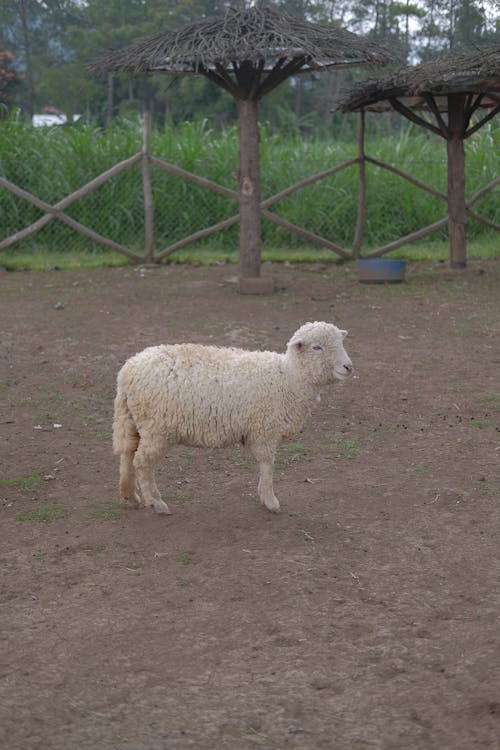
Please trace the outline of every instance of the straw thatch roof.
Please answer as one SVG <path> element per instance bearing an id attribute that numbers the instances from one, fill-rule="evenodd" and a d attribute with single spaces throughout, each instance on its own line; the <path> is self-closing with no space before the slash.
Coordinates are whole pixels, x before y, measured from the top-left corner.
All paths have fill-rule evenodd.
<path id="1" fill-rule="evenodd" d="M 416 66 L 404 68 L 376 79 L 370 78 L 358 83 L 338 98 L 337 106 L 344 111 L 357 111 L 364 110 L 383 111 L 393 108 L 394 99 L 410 109 L 431 109 L 431 98 L 439 110 L 446 111 L 448 106 L 448 96 L 452 94 L 463 94 L 481 97 L 481 107 L 495 107 L 500 101 L 500 46 L 489 46 L 460 54 L 456 54 L 426 62 Z"/>
<path id="2" fill-rule="evenodd" d="M 250 62 L 259 70 L 287 69 L 289 75 L 335 66 L 358 64 L 382 64 L 395 61 L 393 54 L 379 44 L 367 41 L 341 28 L 314 23 L 294 18 L 274 9 L 259 5 L 246 9 L 228 8 L 221 16 L 209 18 L 172 30 L 165 30 L 149 38 L 141 39 L 122 49 L 105 52 L 88 66 L 93 75 L 111 72 L 135 74 L 158 71 L 180 74 L 206 74 L 211 71 L 238 72 L 242 64 Z"/>

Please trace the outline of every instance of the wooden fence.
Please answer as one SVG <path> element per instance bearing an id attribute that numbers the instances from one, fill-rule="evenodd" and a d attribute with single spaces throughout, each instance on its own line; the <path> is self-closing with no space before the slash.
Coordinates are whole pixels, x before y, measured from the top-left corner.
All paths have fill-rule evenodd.
<path id="1" fill-rule="evenodd" d="M 0 241 L 0 252 L 36 232 L 56 218 L 95 242 L 126 256 L 136 263 L 157 263 L 181 248 L 235 225 L 240 221 L 237 209 L 233 216 L 189 235 L 157 252 L 154 249 L 154 225 L 153 200 L 150 171 L 153 166 L 226 197 L 238 206 L 239 194 L 235 191 L 162 160 L 150 154 L 150 116 L 146 113 L 144 117 L 142 150 L 117 164 L 52 206 L 1 176 L 0 185 L 45 212 L 39 219 L 23 229 Z M 369 156 L 365 152 L 364 114 L 360 112 L 358 135 L 358 156 L 301 180 L 260 202 L 261 216 L 310 242 L 326 248 L 344 259 L 361 258 L 366 217 L 366 164 L 370 163 L 395 174 L 444 202 L 446 208 L 448 198 L 446 194 L 428 186 L 399 169 Z M 329 238 L 323 237 L 278 216 L 269 210 L 271 206 L 300 189 L 322 180 L 357 164 L 359 175 L 358 210 L 352 251 L 348 251 Z M 141 162 L 145 221 L 144 254 L 140 255 L 121 244 L 99 234 L 67 215 L 65 211 L 70 205 L 111 179 L 124 170 Z M 398 238 L 363 255 L 368 258 L 378 257 L 421 238 L 447 225 L 449 216 L 445 214 L 443 218 L 410 234 Z M 500 184 L 499 176 L 478 191 L 465 202 L 468 216 L 495 230 L 500 230 L 500 225 L 486 219 L 474 212 L 471 207 L 487 192 Z"/>

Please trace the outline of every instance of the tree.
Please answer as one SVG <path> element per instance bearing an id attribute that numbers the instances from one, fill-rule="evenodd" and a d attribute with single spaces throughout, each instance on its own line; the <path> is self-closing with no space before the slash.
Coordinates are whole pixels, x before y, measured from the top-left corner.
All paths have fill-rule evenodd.
<path id="1" fill-rule="evenodd" d="M 15 51 L 20 69 L 23 73 L 23 104 L 29 115 L 34 113 L 38 105 L 37 94 L 41 78 L 47 69 L 63 61 L 68 52 L 64 40 L 64 33 L 71 19 L 77 16 L 81 9 L 77 0 L 0 0 L 0 12 L 3 22 L 0 34 L 0 44 Z"/>
<path id="2" fill-rule="evenodd" d="M 14 96 L 22 81 L 20 77 L 14 69 L 14 55 L 8 51 L 4 50 L 0 50 L 0 104 L 9 105 L 12 103 Z"/>
<path id="3" fill-rule="evenodd" d="M 474 43 L 480 42 L 486 36 L 486 19 L 483 7 L 472 0 L 460 0 L 455 9 L 453 21 L 453 34 L 451 38 L 451 48 L 454 49 L 461 47 L 469 47 Z"/>
<path id="4" fill-rule="evenodd" d="M 405 57 L 409 61 L 412 51 L 412 33 L 410 29 L 413 22 L 420 20 L 425 17 L 425 10 L 415 2 L 410 2 L 410 0 L 405 0 L 402 2 L 395 2 L 391 4 L 391 14 L 397 25 L 398 33 L 402 40 Z"/>
<path id="5" fill-rule="evenodd" d="M 86 0 L 78 24 L 71 28 L 67 39 L 82 67 L 82 80 L 86 77 L 83 65 L 104 49 L 121 48 L 138 38 L 149 36 L 166 28 L 174 27 L 217 13 L 224 4 L 221 0 L 177 0 L 167 4 L 162 0 Z M 212 85 L 201 86 L 188 97 L 182 95 L 183 86 L 182 81 L 170 80 L 166 82 L 148 77 L 128 78 L 108 76 L 106 81 L 97 84 L 92 110 L 107 122 L 118 113 L 139 111 L 146 106 L 158 118 L 168 117 L 179 120 L 187 116 L 195 116 L 201 108 L 206 115 L 205 99 L 216 105 L 221 98 L 220 92 Z"/>
<path id="6" fill-rule="evenodd" d="M 495 26 L 498 22 L 494 13 L 489 22 L 485 8 L 480 0 L 421 0 L 426 13 L 421 28 L 422 41 L 420 49 L 421 56 L 424 60 L 429 59 L 437 54 L 470 47 L 475 44 L 495 39 Z M 499 3 L 495 0 L 497 7 Z"/>

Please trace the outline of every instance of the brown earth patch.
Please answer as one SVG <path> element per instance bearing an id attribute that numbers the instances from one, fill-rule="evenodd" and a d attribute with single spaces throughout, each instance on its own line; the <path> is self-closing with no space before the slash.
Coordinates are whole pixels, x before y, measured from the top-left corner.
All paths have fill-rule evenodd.
<path id="1" fill-rule="evenodd" d="M 163 267 L 157 270 L 107 269 L 89 272 L 3 273 L 0 278 L 0 425 L 2 448 L 0 459 L 1 566 L 0 745 L 9 750 L 214 750 L 276 749 L 491 750 L 499 736 L 498 511 L 500 496 L 500 261 L 473 261 L 463 273 L 430 263 L 411 264 L 406 285 L 359 285 L 350 266 L 269 267 L 278 287 L 272 297 L 239 296 L 232 267 Z M 278 455 L 276 490 L 284 510 L 276 517 L 258 505 L 255 465 L 242 447 L 216 451 L 177 449 L 164 461 L 158 481 L 174 515 L 165 517 L 121 507 L 117 495 L 117 467 L 109 442 L 115 377 L 125 358 L 152 343 L 188 341 L 282 350 L 293 331 L 305 321 L 325 319 L 350 330 L 345 345 L 356 366 L 356 379 L 325 393 L 306 429 Z"/>

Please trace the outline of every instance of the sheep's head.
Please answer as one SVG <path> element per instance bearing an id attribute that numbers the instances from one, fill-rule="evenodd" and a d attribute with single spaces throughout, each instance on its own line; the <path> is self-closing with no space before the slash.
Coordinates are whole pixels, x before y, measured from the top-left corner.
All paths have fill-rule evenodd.
<path id="1" fill-rule="evenodd" d="M 339 329 L 335 325 L 324 322 L 305 323 L 301 328 L 297 330 L 288 343 L 287 352 L 304 372 L 304 376 L 311 382 L 318 385 L 330 383 L 337 379 L 342 381 L 350 377 L 353 369 L 351 360 L 344 349 L 343 341 L 347 334 L 347 331 Z"/>

